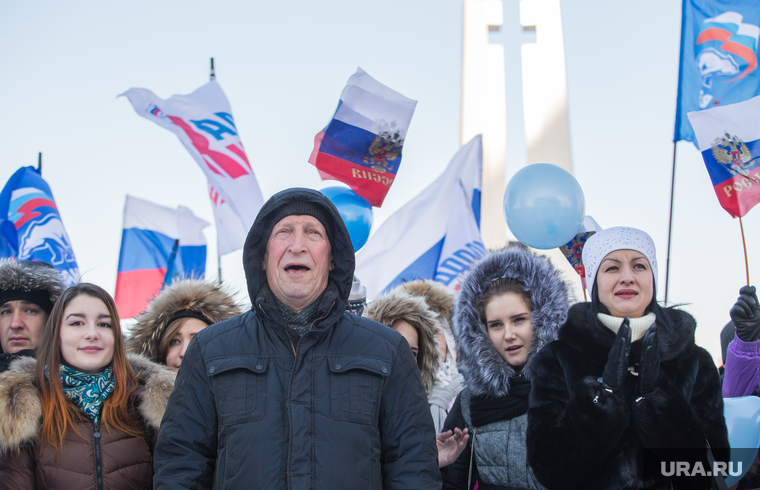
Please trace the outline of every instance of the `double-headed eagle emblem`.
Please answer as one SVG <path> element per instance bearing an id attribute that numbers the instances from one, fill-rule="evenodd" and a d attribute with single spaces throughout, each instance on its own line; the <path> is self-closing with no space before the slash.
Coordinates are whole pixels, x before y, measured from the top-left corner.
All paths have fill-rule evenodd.
<path id="1" fill-rule="evenodd" d="M 364 163 L 370 165 L 373 170 L 379 173 L 385 173 L 393 170 L 393 163 L 391 163 L 401 156 L 404 138 L 400 131 L 381 131 L 370 146 L 368 150 L 369 155 L 364 157 Z"/>
<path id="2" fill-rule="evenodd" d="M 754 160 L 749 149 L 744 141 L 736 136 L 731 136 L 727 131 L 723 136 L 715 140 L 711 148 L 712 154 L 716 161 L 722 165 L 733 175 L 741 175 L 757 183 L 755 179 L 750 176 L 750 169 Z"/>

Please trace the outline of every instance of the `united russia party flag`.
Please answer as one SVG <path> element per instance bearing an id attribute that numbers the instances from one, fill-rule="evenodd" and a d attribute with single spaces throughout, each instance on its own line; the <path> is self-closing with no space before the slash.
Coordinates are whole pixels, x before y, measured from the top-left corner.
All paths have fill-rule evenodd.
<path id="1" fill-rule="evenodd" d="M 37 169 L 30 167 L 22 167 L 12 175 L 0 194 L 0 256 L 28 261 L 43 261 L 53 266 L 68 287 L 79 282 L 80 274 L 72 246 L 63 224 L 50 188 Z"/>
<path id="2" fill-rule="evenodd" d="M 760 94 L 760 69 L 758 65 L 758 43 L 760 36 L 760 6 L 757 0 L 683 0 L 682 16 L 680 68 L 674 141 L 685 140 L 696 143 L 694 131 L 687 117 L 687 113 L 744 101 Z"/>
<path id="3" fill-rule="evenodd" d="M 370 201 L 373 206 L 380 207 L 394 180 L 401 162 L 402 151 L 407 132 L 417 101 L 408 98 L 377 81 L 359 67 L 342 91 L 336 112 L 327 127 L 317 134 L 309 162 L 317 168 L 323 180 L 337 180 L 345 183 L 358 194 Z"/>
<path id="4" fill-rule="evenodd" d="M 703 111 L 690 112 L 688 116 L 697 138 L 697 142 L 720 204 L 733 217 L 742 217 L 756 204 L 760 201 L 760 146 L 760 96 L 739 103 L 718 107 Z"/>
<path id="5" fill-rule="evenodd" d="M 368 298 L 373 298 L 384 291 L 404 282 L 419 279 L 434 279 L 454 290 L 458 288 L 460 276 L 472 262 L 482 257 L 486 251 L 479 231 L 482 170 L 482 140 L 479 134 L 458 151 L 442 175 L 408 203 L 387 219 L 357 254 L 355 275 L 366 286 Z"/>
<path id="6" fill-rule="evenodd" d="M 243 235 L 243 240 L 224 248 L 230 252 L 242 247 L 247 233 L 263 203 L 263 198 L 256 178 L 250 165 L 235 124 L 230 105 L 217 81 L 211 81 L 188 95 L 174 95 L 165 100 L 158 97 L 149 90 L 140 88 L 132 88 L 121 94 L 128 98 L 137 114 L 173 132 L 180 140 L 203 171 L 212 187 L 238 219 L 217 220 L 220 242 Z"/>
<path id="7" fill-rule="evenodd" d="M 168 267 L 181 277 L 203 278 L 205 274 L 206 262 L 206 242 L 202 230 L 210 224 L 197 217 L 187 208 L 180 206 L 176 209 L 158 205 L 143 199 L 127 196 L 125 207 L 122 239 L 115 293 L 115 298 L 120 314 L 123 318 L 133 317 L 143 311 L 150 301 L 163 287 Z M 176 240 L 180 240 L 173 264 L 168 263 Z"/>

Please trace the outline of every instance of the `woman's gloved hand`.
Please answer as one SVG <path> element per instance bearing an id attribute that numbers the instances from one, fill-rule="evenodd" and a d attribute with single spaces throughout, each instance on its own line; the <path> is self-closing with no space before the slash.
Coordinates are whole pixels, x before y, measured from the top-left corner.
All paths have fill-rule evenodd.
<path id="1" fill-rule="evenodd" d="M 660 372 L 660 359 L 658 347 L 658 335 L 656 323 L 652 325 L 644 336 L 642 347 L 642 352 L 640 362 L 639 385 L 640 397 L 635 401 L 639 402 L 644 397 L 652 393 L 657 386 Z"/>
<path id="2" fill-rule="evenodd" d="M 753 342 L 760 339 L 760 310 L 758 307 L 758 300 L 754 286 L 743 286 L 740 290 L 740 295 L 736 302 L 730 311 L 730 316 L 736 328 L 736 333 L 740 340 L 747 342 Z"/>
<path id="3" fill-rule="evenodd" d="M 631 340 L 630 319 L 626 316 L 618 332 L 615 341 L 608 355 L 608 359 L 603 372 L 602 381 L 604 389 L 611 393 L 616 393 L 623 387 L 628 368 L 629 360 L 628 362 Z"/>

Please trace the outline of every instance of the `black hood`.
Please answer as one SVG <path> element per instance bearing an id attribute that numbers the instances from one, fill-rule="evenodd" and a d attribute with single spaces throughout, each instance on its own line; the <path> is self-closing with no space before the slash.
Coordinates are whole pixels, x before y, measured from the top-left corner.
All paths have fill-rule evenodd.
<path id="1" fill-rule="evenodd" d="M 248 234 L 244 247 L 243 261 L 249 296 L 254 305 L 261 288 L 266 282 L 266 275 L 262 268 L 267 243 L 272 229 L 276 223 L 272 222 L 277 210 L 292 202 L 306 202 L 319 206 L 324 210 L 329 222 L 323 224 L 330 239 L 332 255 L 335 266 L 329 274 L 329 280 L 337 289 L 340 299 L 347 305 L 352 284 L 355 265 L 355 256 L 348 231 L 337 209 L 331 201 L 318 191 L 305 188 L 292 188 L 281 191 L 270 198 L 261 208 Z"/>

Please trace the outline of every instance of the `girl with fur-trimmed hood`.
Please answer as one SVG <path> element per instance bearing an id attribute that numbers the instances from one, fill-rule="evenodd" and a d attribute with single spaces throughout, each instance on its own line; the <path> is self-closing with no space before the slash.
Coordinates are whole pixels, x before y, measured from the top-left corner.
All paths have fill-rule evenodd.
<path id="1" fill-rule="evenodd" d="M 153 361 L 166 365 L 174 371 L 178 371 L 188 345 L 196 333 L 210 325 L 237 316 L 242 312 L 231 296 L 220 285 L 203 280 L 185 279 L 173 283 L 152 300 L 145 312 L 141 314 L 132 330 L 126 346 L 128 352 L 144 355 Z"/>
<path id="2" fill-rule="evenodd" d="M 464 378 L 459 372 L 456 364 L 457 360 L 456 342 L 451 327 L 454 308 L 454 296 L 442 283 L 427 279 L 421 279 L 403 283 L 400 288 L 415 296 L 423 297 L 431 310 L 438 315 L 440 331 L 436 336 L 440 353 L 441 362 L 436 374 L 436 383 L 428 399 L 433 417 L 436 433 L 441 433 L 447 416 L 458 395 L 464 387 Z"/>
<path id="3" fill-rule="evenodd" d="M 419 368 L 426 394 L 430 395 L 436 380 L 436 373 L 440 363 L 439 354 L 435 338 L 439 331 L 437 316 L 428 307 L 424 298 L 411 295 L 399 287 L 389 292 L 376 298 L 365 310 L 363 316 L 372 320 L 376 321 L 396 330 L 404 336 L 410 346 Z"/>
<path id="4" fill-rule="evenodd" d="M 556 337 L 557 330 L 566 318 L 569 303 L 567 287 L 547 258 L 539 256 L 520 246 L 490 252 L 482 259 L 472 264 L 463 278 L 453 320 L 453 330 L 457 341 L 459 370 L 464 374 L 466 386 L 458 397 L 447 418 L 444 429 L 468 428 L 471 438 L 463 452 L 453 464 L 442 469 L 444 489 L 472 489 L 477 481 L 480 490 L 525 489 L 542 489 L 528 464 L 525 442 L 529 393 L 533 376 L 532 363 L 538 350 Z"/>
<path id="5" fill-rule="evenodd" d="M 98 286 L 83 282 L 66 290 L 51 311 L 36 360 L 29 357 L 18 358 L 0 378 L 0 490 L 58 489 L 65 488 L 111 490 L 152 488 L 153 468 L 153 445 L 176 377 L 170 370 L 143 357 L 125 354 L 117 309 L 112 297 Z"/>

